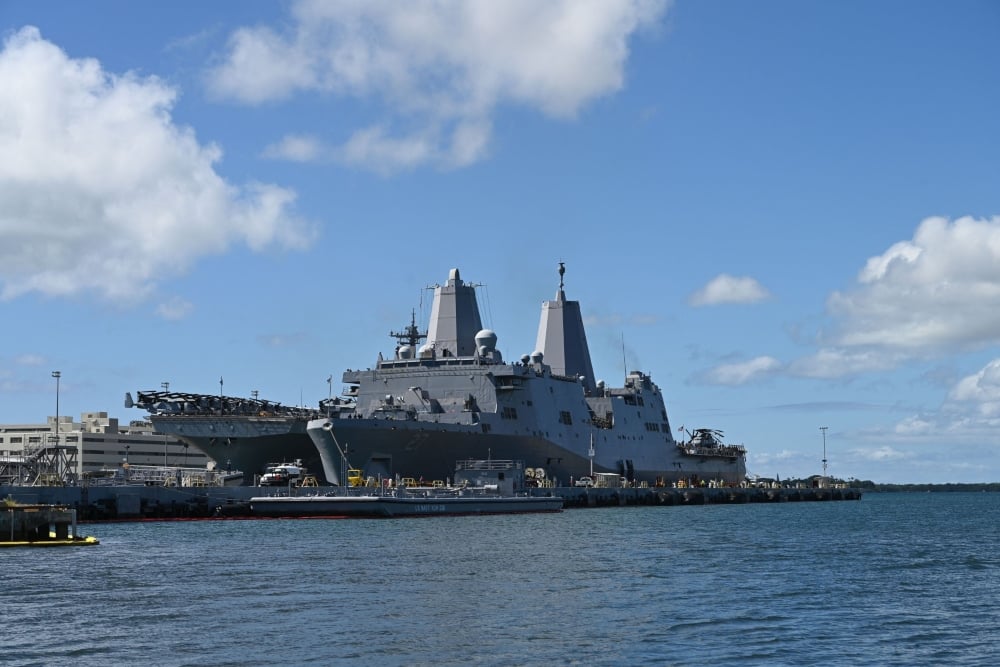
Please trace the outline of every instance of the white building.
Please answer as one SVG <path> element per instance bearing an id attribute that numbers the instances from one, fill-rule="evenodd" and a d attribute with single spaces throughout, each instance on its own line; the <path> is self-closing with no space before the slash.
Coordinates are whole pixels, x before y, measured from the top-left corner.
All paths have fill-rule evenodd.
<path id="1" fill-rule="evenodd" d="M 57 430 L 56 417 L 49 416 L 45 424 L 0 424 L 0 463 L 21 461 L 32 453 L 57 444 L 67 447 L 68 458 L 75 466 L 75 477 L 81 479 L 102 470 L 116 469 L 124 464 L 194 468 L 214 467 L 214 462 L 200 451 L 167 435 L 156 433 L 149 421 L 131 421 L 128 426 L 120 426 L 117 418 L 109 417 L 107 412 L 87 412 L 81 414 L 80 421 L 76 422 L 71 417 L 60 415 Z"/>

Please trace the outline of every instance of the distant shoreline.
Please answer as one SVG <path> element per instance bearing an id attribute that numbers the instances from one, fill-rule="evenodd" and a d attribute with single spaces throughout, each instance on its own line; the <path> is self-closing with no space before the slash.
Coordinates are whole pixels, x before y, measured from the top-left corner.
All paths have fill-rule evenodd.
<path id="1" fill-rule="evenodd" d="M 1000 492 L 1000 482 L 986 483 L 946 483 L 924 484 L 883 484 L 865 481 L 856 481 L 849 484 L 853 488 L 858 488 L 873 492 L 996 492 Z"/>

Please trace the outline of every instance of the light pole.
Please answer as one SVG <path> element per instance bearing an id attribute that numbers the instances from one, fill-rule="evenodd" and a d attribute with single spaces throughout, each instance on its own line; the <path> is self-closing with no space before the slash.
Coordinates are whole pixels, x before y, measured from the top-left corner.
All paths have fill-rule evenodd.
<path id="1" fill-rule="evenodd" d="M 168 441 L 167 434 L 165 433 L 163 434 L 164 442 L 164 461 L 163 465 L 165 469 L 168 464 Z M 170 383 L 167 381 L 165 381 L 160 383 L 164 393 L 168 392 Z"/>
<path id="2" fill-rule="evenodd" d="M 52 371 L 51 376 L 56 379 L 56 416 L 55 425 L 56 445 L 58 448 L 59 442 L 59 394 L 61 371 Z"/>
<path id="3" fill-rule="evenodd" d="M 823 477 L 826 478 L 827 474 L 827 466 L 826 443 L 826 432 L 828 428 L 827 425 L 819 428 L 821 429 L 823 436 L 823 456 L 822 460 L 823 472 Z"/>

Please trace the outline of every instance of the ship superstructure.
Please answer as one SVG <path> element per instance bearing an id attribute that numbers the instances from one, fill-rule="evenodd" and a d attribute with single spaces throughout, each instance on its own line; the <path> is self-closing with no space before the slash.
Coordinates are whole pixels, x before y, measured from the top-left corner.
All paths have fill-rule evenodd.
<path id="1" fill-rule="evenodd" d="M 559 287 L 555 299 L 543 303 L 536 350 L 509 364 L 497 348 L 497 334 L 482 327 L 474 286 L 463 281 L 457 269 L 452 269 L 445 285 L 437 285 L 425 342 L 412 323 L 407 336 L 393 334 L 399 342 L 392 359 L 379 359 L 373 369 L 345 371 L 343 380 L 351 407 L 308 423 L 307 432 L 316 445 L 327 479 L 338 480 L 347 467 L 362 468 L 366 476 L 421 475 L 444 479 L 457 459 L 499 457 L 525 460 L 528 465 L 540 467 L 560 484 L 593 471 L 618 474 L 631 483 L 661 483 L 697 479 L 736 483 L 745 478 L 745 453 L 741 446 L 682 448 L 673 438 L 662 392 L 646 372 L 629 371 L 623 387 L 614 388 L 595 380 L 579 303 L 565 298 L 564 267 L 561 263 Z"/>

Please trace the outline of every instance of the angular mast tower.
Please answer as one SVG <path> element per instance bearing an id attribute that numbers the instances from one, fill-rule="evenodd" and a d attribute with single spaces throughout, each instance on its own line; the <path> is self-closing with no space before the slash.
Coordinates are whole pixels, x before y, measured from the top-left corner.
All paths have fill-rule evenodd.
<path id="1" fill-rule="evenodd" d="M 588 394 L 594 391 L 595 385 L 594 374 L 581 313 L 579 301 L 566 301 L 563 278 L 565 271 L 564 262 L 559 262 L 560 284 L 555 300 L 543 302 L 541 316 L 535 348 L 543 353 L 544 362 L 551 366 L 553 374 L 575 377 L 583 377 L 583 384 Z"/>
<path id="2" fill-rule="evenodd" d="M 460 277 L 459 270 L 455 268 L 449 272 L 449 278 L 445 286 L 436 285 L 427 337 L 429 345 L 433 346 L 438 356 L 462 357 L 473 356 L 476 351 L 476 334 L 483 329 L 473 284 L 464 284 Z"/>

